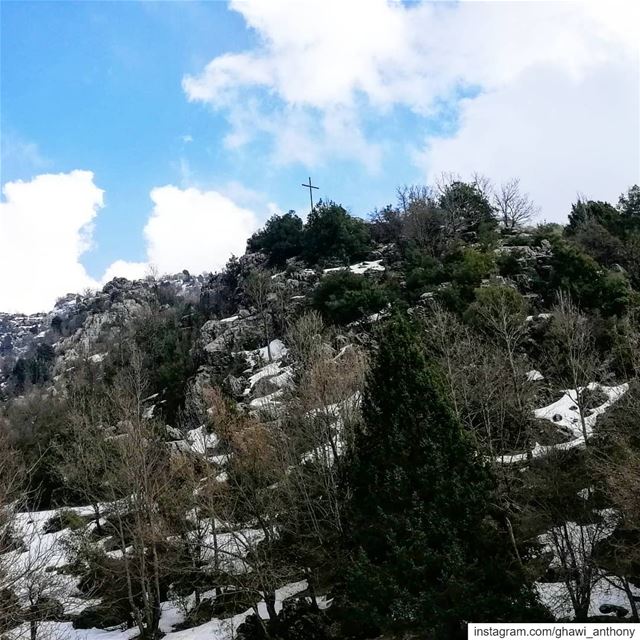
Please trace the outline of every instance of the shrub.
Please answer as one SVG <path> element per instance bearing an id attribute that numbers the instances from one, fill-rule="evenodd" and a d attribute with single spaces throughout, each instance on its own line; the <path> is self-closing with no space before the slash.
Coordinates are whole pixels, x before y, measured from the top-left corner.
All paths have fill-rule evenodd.
<path id="1" fill-rule="evenodd" d="M 467 316 L 470 323 L 476 326 L 482 331 L 486 331 L 490 334 L 494 332 L 497 325 L 505 329 L 510 328 L 515 328 L 524 324 L 527 310 L 526 302 L 522 295 L 513 287 L 500 284 L 493 284 L 477 289 L 475 294 L 476 300 L 469 307 Z"/>
<path id="2" fill-rule="evenodd" d="M 404 266 L 406 286 L 410 298 L 415 298 L 428 287 L 442 281 L 444 273 L 441 261 L 425 252 L 413 247 L 407 247 Z"/>
<path id="3" fill-rule="evenodd" d="M 271 638 L 277 638 L 283 640 L 328 640 L 329 636 L 327 617 L 325 613 L 302 600 L 288 600 L 283 603 L 283 607 L 276 620 L 264 623 L 260 622 L 254 613 L 248 616 L 244 623 L 238 627 L 236 640 L 267 640 Z"/>
<path id="4" fill-rule="evenodd" d="M 628 306 L 631 293 L 628 281 L 624 274 L 609 271 L 600 265 L 591 257 L 585 253 L 577 246 L 561 240 L 555 240 L 553 247 L 553 255 L 551 263 L 551 276 L 546 293 L 549 303 L 552 296 L 559 290 L 567 290 L 581 307 L 588 309 L 600 309 L 604 315 L 622 314 Z"/>
<path id="5" fill-rule="evenodd" d="M 389 298 L 388 292 L 377 282 L 365 276 L 357 275 L 345 270 L 325 276 L 313 293 L 313 305 L 327 319 L 338 324 L 345 324 L 353 321 L 363 316 L 380 310 L 385 306 Z"/>
<path id="6" fill-rule="evenodd" d="M 108 604 L 99 605 L 85 609 L 73 620 L 73 628 L 78 629 L 107 628 L 122 624 L 129 618 L 129 614 L 125 606 L 116 608 Z"/>
<path id="7" fill-rule="evenodd" d="M 46 534 L 58 532 L 67 529 L 74 531 L 78 530 L 84 527 L 87 520 L 75 512 L 68 509 L 64 509 L 48 519 L 44 526 L 43 531 Z"/>
<path id="8" fill-rule="evenodd" d="M 310 264 L 314 264 L 331 259 L 336 259 L 345 263 L 363 258 L 371 247 L 371 238 L 369 229 L 363 220 L 352 216 L 341 206 L 333 202 L 325 203 L 320 202 L 310 214 L 304 229 L 303 242 L 304 246 L 303 255 Z"/>
<path id="9" fill-rule="evenodd" d="M 191 349 L 194 339 L 198 332 L 201 318 L 188 307 L 179 306 L 157 311 L 135 321 L 134 326 L 134 339 L 143 356 L 143 362 L 148 375 L 150 392 L 162 393 L 164 403 L 158 406 L 168 423 L 173 423 L 184 401 L 188 380 L 197 370 L 198 363 Z"/>
<path id="10" fill-rule="evenodd" d="M 397 209 L 389 205 L 380 210 L 376 210 L 370 217 L 370 228 L 373 239 L 377 242 L 382 243 L 399 242 L 402 236 L 403 228 L 403 216 Z"/>
<path id="11" fill-rule="evenodd" d="M 274 215 L 268 220 L 263 229 L 253 234 L 247 243 L 247 250 L 252 251 L 261 251 L 268 256 L 269 266 L 284 266 L 288 258 L 298 256 L 302 253 L 303 231 L 302 221 L 292 210 L 283 215 Z"/>
<path id="12" fill-rule="evenodd" d="M 446 212 L 446 216 L 452 226 L 461 231 L 470 232 L 480 232 L 481 226 L 485 230 L 490 227 L 497 227 L 497 222 L 494 210 L 485 196 L 477 186 L 460 181 L 453 181 L 445 187 L 438 201 L 440 208 Z"/>
<path id="13" fill-rule="evenodd" d="M 476 287 L 495 270 L 495 256 L 491 253 L 483 252 L 470 248 L 466 248 L 449 256 L 445 262 L 445 267 L 448 278 L 455 283 L 460 285 Z"/>
<path id="14" fill-rule="evenodd" d="M 595 222 L 609 230 L 614 232 L 619 225 L 620 214 L 610 203 L 599 201 L 586 201 L 580 200 L 572 205 L 572 209 L 569 215 L 569 221 L 565 231 L 568 235 L 574 233 L 583 225 L 591 221 Z"/>

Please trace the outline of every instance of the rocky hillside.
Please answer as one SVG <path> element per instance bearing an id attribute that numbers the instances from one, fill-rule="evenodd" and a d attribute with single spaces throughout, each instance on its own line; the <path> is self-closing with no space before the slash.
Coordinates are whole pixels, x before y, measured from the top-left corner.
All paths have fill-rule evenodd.
<path id="1" fill-rule="evenodd" d="M 248 242 L 248 252 L 219 273 L 194 277 L 187 273 L 133 282 L 117 278 L 95 293 L 65 297 L 52 312 L 32 317 L 3 315 L 0 457 L 0 635 L 131 638 L 304 639 L 402 637 L 429 629 L 439 637 L 463 638 L 464 620 L 637 619 L 639 515 L 629 489 L 640 485 L 637 433 L 640 363 L 637 280 L 630 255 L 604 256 L 601 222 L 581 218 L 576 229 L 545 225 L 523 228 L 500 224 L 472 189 L 474 208 L 460 207 L 453 223 L 448 202 L 414 199 L 407 208 L 385 209 L 365 224 L 336 205 L 319 205 L 306 224 L 291 214 L 276 216 Z M 467 597 L 453 597 L 441 571 L 453 576 Z M 459 197 L 470 194 L 467 187 L 451 186 Z"/>

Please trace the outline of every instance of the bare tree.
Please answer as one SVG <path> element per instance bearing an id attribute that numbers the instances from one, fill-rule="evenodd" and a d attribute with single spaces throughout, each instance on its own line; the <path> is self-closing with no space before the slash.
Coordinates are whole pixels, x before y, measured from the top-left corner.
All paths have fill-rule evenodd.
<path id="1" fill-rule="evenodd" d="M 42 620 L 61 615 L 65 596 L 64 579 L 56 570 L 59 550 L 47 538 L 43 526 L 46 522 L 29 512 L 26 502 L 25 470 L 19 455 L 12 447 L 4 419 L 0 416 L 0 633 L 13 629 L 13 637 L 27 636 L 32 640 L 36 640 L 44 635 L 40 632 Z"/>
<path id="2" fill-rule="evenodd" d="M 158 636 L 162 600 L 166 598 L 165 578 L 171 571 L 174 564 L 166 502 L 173 500 L 176 494 L 174 487 L 176 481 L 159 425 L 145 416 L 144 400 L 149 393 L 141 354 L 131 346 L 129 362 L 119 373 L 108 391 L 110 413 L 117 422 L 115 433 L 99 428 L 92 422 L 83 425 L 90 429 L 89 441 L 79 437 L 73 446 L 80 455 L 76 463 L 83 468 L 74 472 L 72 477 L 78 480 L 99 469 L 102 476 L 102 482 L 92 481 L 85 489 L 85 495 L 95 509 L 106 496 L 108 504 L 108 526 L 106 530 L 118 552 L 118 558 L 114 559 L 106 555 L 104 550 L 94 547 L 89 538 L 75 541 L 78 560 L 85 563 L 95 572 L 103 576 L 100 586 L 114 607 L 121 608 L 124 600 L 131 623 L 137 626 L 141 637 L 149 640 Z"/>
<path id="3" fill-rule="evenodd" d="M 320 314 L 316 311 L 310 311 L 297 318 L 289 324 L 285 340 L 295 360 L 303 368 L 315 360 L 323 348 L 326 329 L 324 322 Z"/>
<path id="4" fill-rule="evenodd" d="M 282 486 L 287 496 L 286 501 L 289 505 L 283 525 L 295 542 L 296 555 L 309 585 L 310 593 L 314 601 L 317 587 L 327 564 L 338 564 L 339 546 L 336 542 L 343 532 L 339 476 L 344 455 L 352 446 L 355 429 L 360 419 L 360 400 L 368 364 L 364 353 L 355 345 L 344 345 L 337 353 L 330 345 L 330 334 L 316 315 L 310 314 L 301 318 L 290 330 L 286 340 L 294 352 L 301 355 L 296 371 L 296 386 L 289 399 L 282 428 L 284 432 L 283 445 L 278 451 L 288 472 Z"/>
<path id="5" fill-rule="evenodd" d="M 258 269 L 254 269 L 248 276 L 245 282 L 245 290 L 252 304 L 256 307 L 262 326 L 263 333 L 266 343 L 269 363 L 272 359 L 270 343 L 271 333 L 271 321 L 270 304 L 272 300 L 273 281 L 271 272 Z"/>
<path id="6" fill-rule="evenodd" d="M 577 621 L 587 621 L 594 588 L 604 577 L 594 558 L 594 547 L 609 535 L 612 529 L 609 513 L 603 515 L 594 515 L 589 522 L 574 522 L 565 520 L 550 529 L 542 538 L 553 554 L 552 567 L 556 569 L 559 576 L 566 589 L 565 594 L 560 593 L 556 596 L 562 601 L 563 594 L 569 601 Z"/>
<path id="7" fill-rule="evenodd" d="M 539 209 L 530 198 L 528 194 L 520 192 L 520 180 L 515 178 L 501 184 L 499 188 L 493 192 L 493 203 L 505 228 L 511 230 L 531 222 L 534 217 L 539 213 Z"/>
<path id="8" fill-rule="evenodd" d="M 429 187 L 421 185 L 406 185 L 397 189 L 398 206 L 402 214 L 402 235 L 422 249 L 431 255 L 439 255 L 447 243 L 443 233 L 445 220 L 443 213 L 438 207 L 433 192 Z"/>
<path id="9" fill-rule="evenodd" d="M 563 386 L 568 387 L 576 404 L 582 432 L 586 447 L 589 434 L 587 429 L 586 418 L 588 416 L 590 393 L 589 385 L 597 381 L 605 369 L 605 364 L 599 356 L 595 347 L 595 340 L 589 318 L 579 310 L 567 292 L 560 291 L 552 312 L 553 321 L 551 327 L 551 334 L 555 341 L 547 356 L 551 359 L 549 370 L 556 372 L 556 376 Z"/>
<path id="10" fill-rule="evenodd" d="M 12 556 L 6 554 L 19 548 L 24 543 L 16 538 L 15 523 L 15 516 L 19 504 L 15 501 L 20 497 L 23 486 L 23 479 L 24 470 L 16 451 L 12 448 L 8 433 L 8 424 L 0 415 L 0 633 L 12 627 L 19 621 L 19 606 L 15 592 L 15 588 L 20 581 L 29 571 L 29 567 L 23 567 L 17 568 Z"/>
<path id="11" fill-rule="evenodd" d="M 495 285 L 480 290 L 477 296 L 477 301 L 472 307 L 484 331 L 506 355 L 511 375 L 511 387 L 518 407 L 522 412 L 531 407 L 525 407 L 524 396 L 530 387 L 527 383 L 525 372 L 522 366 L 521 350 L 528 331 L 526 321 L 526 310 L 523 298 L 513 287 Z"/>
<path id="12" fill-rule="evenodd" d="M 608 578 L 611 585 L 623 591 L 629 603 L 633 621 L 640 622 L 640 615 L 637 600 L 632 588 L 630 578 L 635 575 L 640 558 L 640 548 L 634 535 L 629 536 L 624 533 L 640 530 L 640 453 L 637 442 L 637 426 L 640 421 L 640 389 L 637 378 L 630 382 L 629 390 L 616 404 L 612 410 L 599 425 L 599 434 L 608 445 L 595 451 L 590 460 L 596 478 L 600 480 L 605 493 L 621 517 L 619 532 L 623 535 L 613 536 L 607 540 L 607 552 L 603 554 L 603 564 L 617 579 Z"/>

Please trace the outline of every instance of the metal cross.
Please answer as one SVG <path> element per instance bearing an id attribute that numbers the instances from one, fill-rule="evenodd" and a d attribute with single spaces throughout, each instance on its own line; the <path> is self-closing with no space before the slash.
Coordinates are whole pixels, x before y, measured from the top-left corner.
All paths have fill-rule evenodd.
<path id="1" fill-rule="evenodd" d="M 313 211 L 313 203 L 312 190 L 315 189 L 319 189 L 319 187 L 312 185 L 311 179 L 309 176 L 309 180 L 308 184 L 302 183 L 302 186 L 309 189 L 310 197 L 311 211 Z"/>

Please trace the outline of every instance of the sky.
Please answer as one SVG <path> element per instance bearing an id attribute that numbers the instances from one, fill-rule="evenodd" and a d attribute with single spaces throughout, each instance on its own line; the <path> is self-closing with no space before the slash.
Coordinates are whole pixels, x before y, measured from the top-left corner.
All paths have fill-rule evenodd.
<path id="1" fill-rule="evenodd" d="M 540 208 L 539 221 L 564 221 L 577 195 L 616 202 L 620 193 L 640 179 L 640 2 L 409 2 L 374 0 L 111 1 L 4 1 L 0 2 L 1 57 L 0 62 L 0 311 L 36 312 L 50 309 L 60 295 L 99 287 L 114 276 L 141 277 L 151 272 L 214 271 L 222 268 L 231 254 L 243 254 L 246 240 L 270 215 L 294 209 L 303 216 L 309 212 L 308 193 L 301 185 L 310 175 L 320 197 L 341 203 L 361 217 L 394 201 L 397 185 L 432 182 L 444 171 L 467 179 L 479 171 L 498 184 L 516 176 Z"/>

